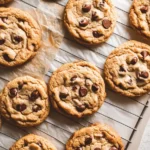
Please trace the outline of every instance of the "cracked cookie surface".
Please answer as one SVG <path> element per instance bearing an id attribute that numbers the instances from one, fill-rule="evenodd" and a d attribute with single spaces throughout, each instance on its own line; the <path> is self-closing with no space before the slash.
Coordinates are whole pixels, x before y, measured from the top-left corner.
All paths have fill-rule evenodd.
<path id="1" fill-rule="evenodd" d="M 30 135 L 27 135 L 21 138 L 15 143 L 14 144 L 9 150 L 58 150 L 55 147 L 51 142 L 44 138 L 40 136 L 32 134 L 28 134 Z"/>
<path id="2" fill-rule="evenodd" d="M 40 46 L 41 40 L 41 30 L 39 26 L 35 20 L 27 12 L 14 8 L 2 8 L 4 7 L 0 8 L 0 65 L 4 66 L 11 67 L 23 64 L 24 63 L 28 60 L 34 57 L 38 50 Z"/>
<path id="3" fill-rule="evenodd" d="M 112 0 L 69 0 L 69 1 L 66 6 L 64 16 L 64 23 L 68 29 L 71 34 L 79 43 L 87 45 L 95 45 L 104 42 L 109 38 L 113 31 L 116 23 L 116 13 L 113 5 L 111 1 Z"/>
<path id="4" fill-rule="evenodd" d="M 91 126 L 83 128 L 75 132 L 69 140 L 66 145 L 66 150 L 102 150 L 124 150 L 124 147 L 120 137 L 112 128 L 107 125 L 98 123 L 94 124 L 91 125 Z"/>
<path id="5" fill-rule="evenodd" d="M 19 77 L 11 81 L 6 85 L 1 93 L 0 98 L 0 108 L 1 114 L 6 120 L 11 121 L 16 125 L 24 127 L 35 126 L 41 123 L 45 120 L 49 113 L 50 108 L 49 107 L 49 101 L 47 91 L 47 87 L 44 81 L 28 76 L 25 76 L 23 77 Z"/>
<path id="6" fill-rule="evenodd" d="M 129 41 L 114 50 L 108 57 L 105 63 L 104 69 L 105 79 L 111 88 L 117 92 L 118 92 L 126 96 L 133 97 L 140 96 L 150 91 L 150 46 L 147 45 L 143 43 L 135 41 Z"/>
<path id="7" fill-rule="evenodd" d="M 105 89 L 105 85 L 100 73 L 99 69 L 93 65 L 85 61 L 75 61 L 77 62 L 69 63 L 65 64 L 53 73 L 50 79 L 49 84 L 49 92 L 51 99 L 51 101 L 55 109 L 62 113 L 73 116 L 79 118 L 80 118 L 84 116 L 92 114 L 97 111 L 103 103 L 106 96 Z"/>
<path id="8" fill-rule="evenodd" d="M 134 0 L 132 5 L 130 11 L 129 15 L 130 21 L 132 25 L 138 32 L 139 33 L 145 37 L 148 38 L 150 38 L 150 1 L 148 0 Z"/>
<path id="9" fill-rule="evenodd" d="M 0 4 L 6 4 L 13 1 L 14 0 L 0 0 Z"/>

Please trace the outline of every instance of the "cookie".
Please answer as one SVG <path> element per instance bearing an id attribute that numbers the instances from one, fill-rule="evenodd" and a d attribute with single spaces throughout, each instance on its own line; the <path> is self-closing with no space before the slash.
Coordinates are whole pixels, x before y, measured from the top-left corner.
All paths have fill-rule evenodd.
<path id="1" fill-rule="evenodd" d="M 108 57 L 105 63 L 104 70 L 105 79 L 108 84 L 113 90 L 122 94 L 126 96 L 133 97 L 140 96 L 150 91 L 150 46 L 147 45 L 143 43 L 135 41 L 129 41 L 114 50 Z"/>
<path id="2" fill-rule="evenodd" d="M 112 128 L 107 125 L 98 123 L 94 124 L 90 125 L 92 126 L 86 127 L 85 127 L 75 132 L 69 140 L 66 145 L 66 150 L 86 150 L 84 149 L 91 150 L 124 150 L 124 147 L 120 137 Z"/>
<path id="3" fill-rule="evenodd" d="M 35 20 L 27 12 L 14 8 L 0 8 L 0 56 L 0 65 L 4 66 L 9 67 L 20 65 L 24 63 L 28 60 L 34 57 L 38 50 L 40 46 L 41 40 L 41 30 L 39 26 Z"/>
<path id="4" fill-rule="evenodd" d="M 69 0 L 66 6 L 64 14 L 64 23 L 67 28 L 73 37 L 80 43 L 86 45 L 94 45 L 105 42 L 111 35 L 113 31 L 116 24 L 116 13 L 113 5 L 111 1 L 112 0 Z"/>
<path id="5" fill-rule="evenodd" d="M 129 16 L 131 24 L 133 27 L 135 29 L 142 35 L 146 38 L 150 38 L 150 27 L 149 29 L 150 25 L 150 1 L 148 0 L 134 0 L 132 6 L 130 10 Z"/>
<path id="6" fill-rule="evenodd" d="M 6 4 L 13 1 L 14 0 L 0 0 L 0 5 L 3 4 L 1 5 Z"/>
<path id="7" fill-rule="evenodd" d="M 63 65 L 57 70 L 53 73 L 50 79 L 49 84 L 49 92 L 52 104 L 56 110 L 66 115 L 67 115 L 79 118 L 83 117 L 87 115 L 90 115 L 97 111 L 103 103 L 106 96 L 105 89 L 105 85 L 100 73 L 99 69 L 93 65 L 85 61 L 75 61 L 77 62 L 68 63 Z"/>
<path id="8" fill-rule="evenodd" d="M 35 126 L 41 123 L 45 120 L 48 115 L 50 110 L 47 90 L 47 86 L 44 81 L 28 76 L 22 76 L 24 77 L 19 77 L 9 82 L 4 88 L 1 93 L 0 98 L 0 108 L 1 114 L 6 120 L 11 121 L 15 124 L 22 127 L 26 127 Z"/>
<path id="9" fill-rule="evenodd" d="M 14 144 L 9 150 L 57 150 L 53 144 L 51 142 L 44 138 L 40 136 L 32 134 L 28 134 L 30 135 L 27 135 L 21 138 L 15 143 Z"/>

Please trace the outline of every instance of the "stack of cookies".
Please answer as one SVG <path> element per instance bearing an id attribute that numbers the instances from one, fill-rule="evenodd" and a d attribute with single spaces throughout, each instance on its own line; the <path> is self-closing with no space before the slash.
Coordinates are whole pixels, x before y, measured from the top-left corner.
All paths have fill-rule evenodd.
<path id="1" fill-rule="evenodd" d="M 60 113 L 73 118 L 80 118 L 91 115 L 99 110 L 106 98 L 105 83 L 98 68 L 94 65 L 85 61 L 76 61 L 63 65 L 54 72 L 50 78 L 48 86 L 43 80 L 29 76 L 25 76 L 19 77 L 11 81 L 5 86 L 0 95 L 0 111 L 3 118 L 17 126 L 24 127 L 32 127 L 41 124 L 47 117 L 50 111 L 50 104 Z M 148 93 L 150 90 L 150 46 L 140 42 L 134 41 L 129 41 L 117 48 L 110 54 L 106 60 L 104 68 L 104 78 L 108 86 L 109 87 L 116 92 L 129 97 L 136 97 Z M 41 35 L 42 33 L 39 25 L 28 13 L 18 9 L 1 7 L 0 12 L 0 65 L 4 67 L 14 67 L 22 64 L 28 61 L 35 56 L 41 45 Z M 66 27 L 75 40 L 81 44 L 88 45 L 96 45 L 104 42 L 112 35 L 116 22 L 116 12 L 111 0 L 69 0 L 64 11 L 64 23 Z M 120 137 L 112 128 L 105 124 L 97 123 L 94 124 L 76 131 L 68 141 L 66 145 L 66 150 L 124 150 L 124 147 Z M 129 15 L 131 23 L 138 32 L 146 38 L 150 38 L 150 4 L 149 0 L 134 0 Z M 56 150 L 55 146 L 50 142 L 42 137 L 32 134 L 30 134 L 18 140 L 9 150 L 21 150 L 25 149 L 34 150 Z M 11 0 L 0 0 L 1 5 L 11 2 Z"/>

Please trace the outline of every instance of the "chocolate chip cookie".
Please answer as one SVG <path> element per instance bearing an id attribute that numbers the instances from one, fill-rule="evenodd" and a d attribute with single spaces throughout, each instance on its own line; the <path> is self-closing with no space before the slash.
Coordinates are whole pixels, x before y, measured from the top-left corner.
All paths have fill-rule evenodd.
<path id="1" fill-rule="evenodd" d="M 0 0 L 0 5 L 3 4 L 4 4 L 14 1 L 12 0 Z"/>
<path id="2" fill-rule="evenodd" d="M 92 124 L 91 126 L 83 128 L 75 132 L 67 143 L 66 146 L 66 150 L 102 150 L 124 150 L 124 147 L 120 137 L 112 128 L 107 125 L 103 124 L 95 123 L 97 124 Z"/>
<path id="3" fill-rule="evenodd" d="M 113 5 L 111 1 L 112 0 L 69 0 L 66 6 L 64 16 L 64 23 L 73 37 L 80 43 L 86 45 L 95 45 L 104 42 L 109 38 L 113 31 L 116 23 L 116 13 Z"/>
<path id="4" fill-rule="evenodd" d="M 150 1 L 148 0 L 134 0 L 131 8 L 130 11 L 129 15 L 130 21 L 133 27 L 142 35 L 147 38 L 150 38 Z"/>
<path id="5" fill-rule="evenodd" d="M 133 97 L 140 96 L 150 91 L 150 46 L 147 45 L 140 42 L 134 41 L 129 41 L 114 50 L 108 57 L 105 64 L 104 69 L 105 79 L 110 87 L 115 91 L 120 93 L 126 96 Z"/>
<path id="6" fill-rule="evenodd" d="M 49 113 L 50 108 L 49 105 L 49 101 L 47 91 L 47 87 L 44 81 L 29 76 L 25 76 L 23 77 L 19 77 L 11 81 L 6 85 L 1 93 L 0 98 L 0 108 L 1 114 L 6 120 L 11 121 L 16 125 L 24 127 L 35 126 L 41 123 L 45 120 Z"/>
<path id="7" fill-rule="evenodd" d="M 103 103 L 106 96 L 105 89 L 105 85 L 100 73 L 99 69 L 93 65 L 85 61 L 78 61 L 74 62 L 65 64 L 52 74 L 52 75 L 49 82 L 49 92 L 51 99 L 53 105 L 55 109 L 64 114 L 73 116 L 79 118 L 80 118 L 84 116 L 92 114 L 98 110 Z"/>
<path id="8" fill-rule="evenodd" d="M 57 150 L 53 144 L 51 142 L 44 138 L 40 136 L 32 134 L 28 134 L 30 135 L 27 135 L 21 138 L 15 143 L 14 144 L 10 149 L 11 150 Z"/>
<path id="9" fill-rule="evenodd" d="M 10 67 L 22 64 L 33 57 L 37 52 L 40 46 L 41 38 L 41 30 L 39 26 L 35 20 L 27 12 L 14 8 L 0 8 L 0 65 Z"/>

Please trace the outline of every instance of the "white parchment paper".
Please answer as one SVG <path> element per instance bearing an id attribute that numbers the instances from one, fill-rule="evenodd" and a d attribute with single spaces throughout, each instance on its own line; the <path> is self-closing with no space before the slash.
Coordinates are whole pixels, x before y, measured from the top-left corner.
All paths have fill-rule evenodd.
<path id="1" fill-rule="evenodd" d="M 90 47 L 86 47 L 79 44 L 75 42 L 63 25 L 63 13 L 67 0 L 49 0 L 45 1 L 39 0 L 17 0 L 9 5 L 14 7 L 18 7 L 33 12 L 33 8 L 37 7 L 38 9 L 34 15 L 41 24 L 43 24 L 42 27 L 46 34 L 44 36 L 44 41 L 50 36 L 51 41 L 56 47 L 57 54 L 54 52 L 55 59 L 52 61 L 46 58 L 53 58 L 53 55 L 48 56 L 44 51 L 43 53 L 42 62 L 38 60 L 34 63 L 35 67 L 31 69 L 31 74 L 33 73 L 42 76 L 46 73 L 45 77 L 45 81 L 47 82 L 52 72 L 54 71 L 64 63 L 70 62 L 79 59 L 86 60 L 96 65 L 101 71 L 103 74 L 103 66 L 106 58 L 113 49 L 123 43 L 127 41 L 132 39 L 144 42 L 149 44 L 149 42 L 142 39 L 130 26 L 128 19 L 128 12 L 132 1 L 128 0 L 112 0 L 116 8 L 118 15 L 117 25 L 113 34 L 106 43 L 102 44 L 98 46 Z M 65 150 L 65 144 L 74 131 L 80 128 L 88 125 L 95 122 L 101 122 L 106 123 L 113 127 L 120 134 L 125 147 L 130 139 L 132 143 L 130 145 L 135 143 L 130 138 L 133 131 L 136 125 L 149 98 L 149 94 L 143 96 L 139 98 L 132 99 L 130 98 L 124 97 L 110 90 L 106 86 L 107 97 L 103 105 L 98 112 L 93 115 L 79 120 L 66 117 L 52 109 L 50 114 L 46 121 L 39 126 L 33 128 L 23 129 L 16 127 L 8 122 L 4 122 L 0 131 L 0 150 L 7 149 L 18 139 L 24 135 L 30 133 L 34 133 L 42 136 L 49 139 L 56 146 L 58 150 Z M 27 66 L 22 66 L 26 68 L 17 68 L 17 71 L 7 70 L 6 71 L 0 70 L 0 77 L 1 77 L 7 80 L 0 80 L 0 89 L 4 86 L 7 81 L 16 76 L 24 74 L 28 74 L 30 70 Z M 60 34 L 64 35 L 59 51 L 57 49 L 59 46 L 61 40 L 60 38 Z M 41 12 L 45 12 L 44 13 L 45 18 L 41 17 Z M 40 62 L 42 66 L 38 65 L 36 68 L 36 63 Z M 26 65 L 32 65 L 32 62 Z M 46 44 L 45 47 L 49 49 Z"/>

